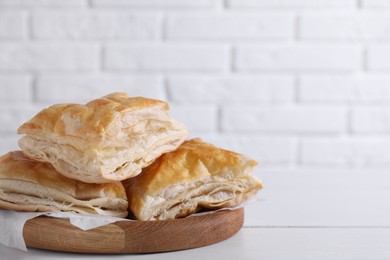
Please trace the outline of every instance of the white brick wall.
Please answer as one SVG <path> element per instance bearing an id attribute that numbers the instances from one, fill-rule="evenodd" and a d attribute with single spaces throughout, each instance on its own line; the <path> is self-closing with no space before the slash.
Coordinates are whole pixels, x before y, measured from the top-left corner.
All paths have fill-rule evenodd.
<path id="1" fill-rule="evenodd" d="M 2 155 L 10 151 L 13 151 L 19 149 L 18 146 L 18 139 L 19 137 L 15 135 L 7 135 L 2 133 L 0 139 L 1 146 L 0 147 L 0 152 Z"/>
<path id="2" fill-rule="evenodd" d="M 227 0 L 228 6 L 235 8 L 282 8 L 286 9 L 287 8 L 291 9 L 296 8 L 312 8 L 316 9 L 329 8 L 336 8 L 355 7 L 357 1 L 351 0 L 281 0 L 277 1 L 263 0 Z"/>
<path id="3" fill-rule="evenodd" d="M 32 78 L 27 75 L 0 75 L 0 103 L 7 103 L 20 102 L 27 103 L 31 102 L 33 94 L 32 87 Z"/>
<path id="4" fill-rule="evenodd" d="M 215 7 L 219 0 L 200 0 L 196 1 L 190 0 L 92 0 L 92 6 L 101 7 L 130 7 L 135 8 L 139 7 L 144 8 L 200 8 L 210 8 Z"/>
<path id="5" fill-rule="evenodd" d="M 0 11 L 0 39 L 20 39 L 24 37 L 25 36 L 26 26 L 26 13 L 21 11 L 15 12 L 8 12 Z"/>
<path id="6" fill-rule="evenodd" d="M 314 71 L 352 71 L 361 68 L 362 51 L 360 47 L 354 46 L 345 46 L 332 45 L 334 46 L 306 44 L 304 45 L 284 45 L 274 44 L 266 46 L 258 46 L 258 44 L 250 46 L 238 46 L 236 51 L 235 62 L 235 68 L 239 71 L 260 71 L 264 70 L 271 71 L 297 71 L 295 72 L 305 71 L 309 72 Z"/>
<path id="7" fill-rule="evenodd" d="M 179 39 L 183 40 L 187 39 L 198 40 L 226 40 L 233 39 L 237 40 L 254 39 L 266 39 L 285 40 L 291 38 L 293 31 L 294 18 L 291 14 L 285 13 L 270 14 L 265 12 L 257 14 L 240 13 L 218 14 L 194 14 L 170 15 L 167 20 L 166 39 Z"/>
<path id="8" fill-rule="evenodd" d="M 387 0 L 362 0 L 362 5 L 363 7 L 382 8 L 390 7 L 390 2 Z"/>
<path id="9" fill-rule="evenodd" d="M 340 133 L 344 131 L 346 124 L 346 114 L 343 108 L 304 107 L 278 107 L 274 108 L 270 107 L 265 108 L 249 107 L 225 107 L 222 112 L 222 130 L 229 132 L 246 132 L 287 133 L 293 134 L 300 133 L 315 133 L 319 134 Z"/>
<path id="10" fill-rule="evenodd" d="M 363 75 L 359 76 L 317 75 L 308 75 L 300 77 L 299 84 L 298 96 L 300 101 L 316 103 L 320 102 L 326 104 L 326 103 L 330 104 L 334 102 L 341 103 L 352 103 L 356 104 L 363 103 L 369 104 L 378 103 L 385 104 L 390 102 L 390 77 L 386 75 Z"/>
<path id="11" fill-rule="evenodd" d="M 3 102 L 0 108 L 1 113 L 0 116 L 1 125 L 0 123 L 0 134 L 14 134 L 19 126 L 39 111 L 36 107 L 29 105 L 23 105 L 15 104 L 17 105 L 9 104 L 5 104 Z"/>
<path id="12" fill-rule="evenodd" d="M 215 106 L 211 105 L 171 105 L 172 115 L 179 121 L 186 124 L 191 134 L 196 133 L 202 133 L 200 134 L 206 133 L 213 132 L 217 131 L 218 126 L 217 121 L 218 112 Z"/>
<path id="13" fill-rule="evenodd" d="M 82 7 L 87 6 L 87 1 L 89 0 L 69 0 L 65 1 L 61 0 L 0 0 L 0 6 L 4 7 L 8 7 L 13 8 L 11 7 L 24 8 L 38 8 L 53 7 L 57 8 L 68 7 Z"/>
<path id="14" fill-rule="evenodd" d="M 99 66 L 99 49 L 97 45 L 93 44 L 82 44 L 42 43 L 23 43 L 19 44 L 11 43 L 2 43 L 0 46 L 0 71 L 19 71 L 23 72 L 34 71 L 39 71 L 43 72 L 47 71 L 81 71 L 96 70 Z"/>
<path id="15" fill-rule="evenodd" d="M 166 100 L 166 94 L 163 87 L 162 77 L 155 75 L 141 75 L 117 74 L 89 74 L 85 73 L 81 75 L 47 75 L 38 77 L 36 82 L 35 95 L 37 101 L 40 102 L 50 103 L 61 102 L 86 102 L 92 98 L 97 98 L 112 92 L 126 92 L 130 95 L 135 96 L 147 96 L 153 98 Z"/>
<path id="16" fill-rule="evenodd" d="M 389 46 L 385 44 L 380 44 L 382 45 L 372 45 L 368 48 L 367 53 L 367 68 L 368 70 L 377 71 L 385 71 L 390 69 L 389 58 L 390 60 L 390 46 Z"/>
<path id="17" fill-rule="evenodd" d="M 258 102 L 264 103 L 285 102 L 292 102 L 294 99 L 294 80 L 292 76 L 281 75 L 277 76 L 272 75 L 262 76 L 209 76 L 197 75 L 195 76 L 176 76 L 168 77 L 167 82 L 167 89 L 170 94 L 172 101 L 179 103 L 207 103 L 216 104 L 237 103 Z"/>
<path id="18" fill-rule="evenodd" d="M 32 15 L 32 37 L 38 39 L 116 39 L 123 39 L 132 40 L 136 39 L 143 40 L 155 39 L 159 34 L 159 17 L 155 14 L 140 14 L 128 12 L 111 11 L 97 12 L 85 11 L 80 12 L 70 11 L 53 11 L 49 13 L 45 12 L 34 12 Z"/>
<path id="19" fill-rule="evenodd" d="M 202 134 L 202 139 L 218 146 L 245 154 L 254 158 L 262 158 L 262 161 L 259 162 L 261 166 L 265 165 L 272 166 L 280 166 L 287 167 L 294 164 L 294 152 L 296 144 L 295 138 L 287 137 L 263 136 L 231 134 Z"/>
<path id="20" fill-rule="evenodd" d="M 300 29 L 299 34 L 302 39 L 309 40 L 346 40 L 365 41 L 374 40 L 378 41 L 390 39 L 388 32 L 389 28 L 390 17 L 387 13 L 369 12 L 362 12 L 358 14 L 333 13 L 317 13 L 302 15 L 300 22 Z"/>
<path id="21" fill-rule="evenodd" d="M 129 71 L 208 71 L 215 72 L 229 69 L 229 49 L 223 45 L 203 45 L 159 44 L 150 44 L 124 45 L 110 45 L 106 46 L 103 59 L 105 69 L 110 71 L 119 70 L 124 72 Z"/>
<path id="22" fill-rule="evenodd" d="M 301 148 L 301 161 L 303 165 L 316 165 L 318 166 L 325 165 L 351 167 L 389 167 L 390 163 L 390 140 L 382 139 L 365 139 L 355 138 L 353 139 L 341 139 L 331 140 L 323 139 L 303 140 Z"/>
<path id="23" fill-rule="evenodd" d="M 0 132 L 5 134 L 3 147 L 8 147 L 16 137 L 15 132 L 18 125 L 30 115 L 53 103 L 66 102 L 82 102 L 115 91 L 123 91 L 135 96 L 145 96 L 170 101 L 173 114 L 188 125 L 193 136 L 201 135 L 238 150 L 248 151 L 265 167 L 301 167 L 303 162 L 314 163 L 320 158 L 321 166 L 334 166 L 334 154 L 326 152 L 321 142 L 329 141 L 329 146 L 339 151 L 359 149 L 361 141 L 368 145 L 375 136 L 374 148 L 382 138 L 386 141 L 390 134 L 390 60 L 390 5 L 388 0 L 201 0 L 197 1 L 179 0 L 0 0 Z M 349 160 L 341 156 L 337 167 L 350 167 Z M 256 144 L 252 149 L 250 139 Z"/>
<path id="24" fill-rule="evenodd" d="M 363 107 L 353 109 L 351 115 L 352 113 L 351 124 L 351 128 L 354 133 L 384 133 L 390 134 L 390 107 L 388 106 L 386 107 L 371 107 L 367 108 Z"/>
<path id="25" fill-rule="evenodd" d="M 192 137 L 199 136 L 218 145 L 247 154 L 260 162 L 256 173 L 277 190 L 279 184 L 294 182 L 294 174 L 301 172 L 319 174 L 324 181 L 327 171 L 336 170 L 337 174 L 357 170 L 368 174 L 377 170 L 387 172 L 390 164 L 390 0 L 120 0 L 0 0 L 0 153 L 16 148 L 16 128 L 41 109 L 53 103 L 68 102 L 82 102 L 116 91 L 124 91 L 135 96 L 145 96 L 168 101 L 176 118 L 188 125 Z M 292 174 L 279 175 L 279 179 L 273 180 L 272 171 Z M 278 209 L 270 212 L 278 212 L 287 205 L 279 204 Z M 273 215 L 264 218 L 274 219 Z"/>

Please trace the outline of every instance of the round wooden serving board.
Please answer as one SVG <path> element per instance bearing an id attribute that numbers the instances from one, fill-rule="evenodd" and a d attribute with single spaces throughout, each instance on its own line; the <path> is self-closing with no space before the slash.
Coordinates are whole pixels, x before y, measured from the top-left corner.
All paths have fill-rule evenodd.
<path id="1" fill-rule="evenodd" d="M 191 217 L 180 219 L 160 221 L 121 221 L 90 230 L 84 231 L 70 224 L 68 219 L 61 219 L 44 217 L 40 217 L 29 220 L 24 227 L 23 234 L 27 247 L 59 251 L 83 253 L 104 253 L 108 254 L 131 253 L 150 253 L 172 251 L 201 247 L 222 241 L 232 236 L 240 230 L 243 224 L 244 218 L 244 209 L 220 211 L 207 215 Z"/>

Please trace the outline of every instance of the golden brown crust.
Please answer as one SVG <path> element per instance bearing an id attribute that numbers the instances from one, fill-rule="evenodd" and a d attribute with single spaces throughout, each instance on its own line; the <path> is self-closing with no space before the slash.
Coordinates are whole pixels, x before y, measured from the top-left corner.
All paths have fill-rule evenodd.
<path id="1" fill-rule="evenodd" d="M 89 184 L 67 178 L 57 172 L 50 164 L 41 162 L 35 161 L 27 157 L 20 151 L 10 152 L 0 157 L 0 208 L 17 210 L 22 211 L 69 211 L 82 213 L 108 215 L 124 217 L 127 216 L 127 200 L 124 188 L 120 182 L 104 184 Z"/>
<path id="2" fill-rule="evenodd" d="M 255 161 L 240 154 L 218 148 L 199 139 L 194 139 L 185 142 L 175 151 L 163 155 L 151 165 L 143 170 L 142 174 L 125 182 L 129 204 L 129 208 L 138 219 L 143 220 L 172 218 L 185 216 L 195 212 L 201 208 L 210 208 L 233 207 L 238 205 L 253 195 L 262 188 L 261 182 L 250 173 L 257 164 Z"/>
<path id="3" fill-rule="evenodd" d="M 55 105 L 43 110 L 17 130 L 19 134 L 26 134 L 19 142 L 20 147 L 26 155 L 33 159 L 45 162 L 49 162 L 62 174 L 68 177 L 90 183 L 102 183 L 118 181 L 138 175 L 142 168 L 146 167 L 162 154 L 176 149 L 185 139 L 188 133 L 185 127 L 171 118 L 168 114 L 168 106 L 166 102 L 139 97 L 130 98 L 125 93 L 114 93 L 99 99 L 93 100 L 85 105 L 69 104 Z"/>
<path id="4" fill-rule="evenodd" d="M 35 132 L 53 134 L 60 136 L 73 136 L 83 138 L 91 138 L 94 143 L 97 137 L 103 138 L 110 137 L 110 127 L 118 118 L 122 113 L 153 108 L 157 108 L 163 110 L 168 110 L 168 104 L 162 101 L 140 97 L 129 98 L 126 93 L 114 93 L 89 102 L 85 105 L 75 104 L 64 104 L 54 105 L 41 111 L 32 119 L 19 127 L 17 134 L 30 134 Z M 66 120 L 73 120 L 74 124 L 67 124 Z"/>

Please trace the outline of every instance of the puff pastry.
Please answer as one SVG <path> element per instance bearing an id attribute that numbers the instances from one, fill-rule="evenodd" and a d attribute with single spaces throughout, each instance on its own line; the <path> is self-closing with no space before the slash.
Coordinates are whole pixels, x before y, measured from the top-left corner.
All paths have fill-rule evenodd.
<path id="1" fill-rule="evenodd" d="M 129 202 L 129 211 L 139 220 L 160 220 L 184 217 L 203 209 L 213 209 L 237 206 L 258 192 L 262 187 L 260 180 L 251 175 L 251 171 L 258 164 L 254 160 L 236 153 L 218 148 L 199 139 L 194 139 L 185 142 L 175 151 L 163 155 L 151 165 L 143 170 L 142 174 L 124 182 Z"/>
<path id="2" fill-rule="evenodd" d="M 20 151 L 7 153 L 0 158 L 0 208 L 11 210 L 36 212 L 56 211 L 73 212 L 87 214 L 94 214 L 119 217 L 126 217 L 128 205 L 125 190 L 121 182 L 102 184 L 88 184 L 68 178 L 60 174 L 49 164 L 35 161 L 27 157 Z"/>
<path id="3" fill-rule="evenodd" d="M 188 133 L 185 126 L 175 121 L 168 113 L 168 104 L 162 101 L 138 97 L 130 98 L 124 93 L 114 93 L 90 102 L 85 105 L 71 104 L 54 105 L 42 111 L 18 129 L 18 134 L 26 134 L 19 142 L 19 146 L 26 155 L 35 160 L 51 163 L 60 173 L 70 178 L 90 183 L 102 183 L 118 181 L 138 175 L 142 169 L 150 164 L 162 154 L 176 149 L 186 138 Z"/>

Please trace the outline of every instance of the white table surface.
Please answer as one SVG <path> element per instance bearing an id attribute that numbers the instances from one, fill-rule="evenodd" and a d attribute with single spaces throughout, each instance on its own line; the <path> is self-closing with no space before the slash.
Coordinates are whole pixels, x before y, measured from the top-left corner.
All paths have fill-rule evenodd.
<path id="1" fill-rule="evenodd" d="M 95 255 L 62 253 L 30 249 L 26 252 L 0 246 L 0 260 L 21 260 L 70 259 L 156 259 L 160 260 L 171 259 L 184 259 L 188 260 L 195 259 L 270 259 L 311 259 L 350 259 L 356 260 L 365 259 L 369 260 L 384 259 L 390 259 L 390 228 L 355 228 L 351 227 L 345 228 L 338 227 L 318 228 L 263 228 L 259 227 L 253 228 L 245 227 L 241 231 L 231 238 L 219 243 L 205 247 L 181 251 L 166 253 L 135 255 Z"/>
<path id="2" fill-rule="evenodd" d="M 264 182 L 265 188 L 260 194 L 261 201 L 245 206 L 245 227 L 233 237 L 225 241 L 206 247 L 169 253 L 140 255 L 88 255 L 61 253 L 30 249 L 26 252 L 0 246 L 0 260 L 45 259 L 156 259 L 160 260 L 169 259 L 229 259 L 242 260 L 246 259 L 267 260 L 279 259 L 300 260 L 305 259 L 316 260 L 321 259 L 390 260 L 390 173 L 389 169 L 375 170 L 346 170 L 328 169 L 319 171 L 295 169 L 289 171 L 265 169 L 258 173 Z"/>

